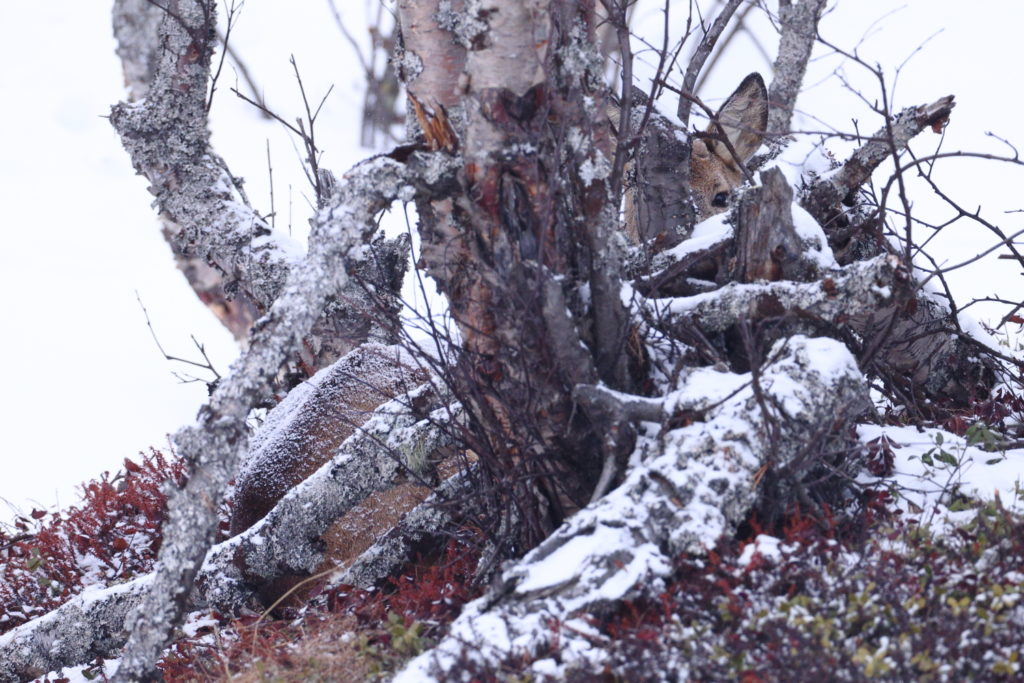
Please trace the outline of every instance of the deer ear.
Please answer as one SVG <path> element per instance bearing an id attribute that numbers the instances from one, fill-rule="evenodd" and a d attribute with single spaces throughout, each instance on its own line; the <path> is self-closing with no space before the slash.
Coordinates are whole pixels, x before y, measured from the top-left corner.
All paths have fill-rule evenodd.
<path id="1" fill-rule="evenodd" d="M 718 112 L 717 120 L 741 160 L 746 163 L 761 145 L 767 125 L 768 107 L 767 91 L 761 75 L 755 72 L 747 76 L 732 95 L 726 101 Z M 719 135 L 718 128 L 713 121 L 707 128 L 707 132 L 713 138 Z M 722 155 L 728 155 L 728 151 L 722 151 Z"/>

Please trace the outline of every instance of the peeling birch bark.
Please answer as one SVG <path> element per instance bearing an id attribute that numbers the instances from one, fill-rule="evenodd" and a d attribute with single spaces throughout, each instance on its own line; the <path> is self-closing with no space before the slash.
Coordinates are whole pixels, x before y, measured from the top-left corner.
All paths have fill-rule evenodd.
<path id="1" fill-rule="evenodd" d="M 417 657 L 393 680 L 398 683 L 451 680 L 466 659 L 486 670 L 499 670 L 504 661 L 541 658 L 555 646 L 558 660 L 548 659 L 531 671 L 542 679 L 565 679 L 569 674 L 598 675 L 604 662 L 603 637 L 589 622 L 587 614 L 657 588 L 672 571 L 672 558 L 679 553 L 704 554 L 708 540 L 731 532 L 757 500 L 758 472 L 771 454 L 773 467 L 803 454 L 808 436 L 827 424 L 839 428 L 869 405 L 866 382 L 846 348 L 832 339 L 795 336 L 777 343 L 759 377 L 768 405 L 782 406 L 784 414 L 764 415 L 753 393 L 750 375 L 732 375 L 707 369 L 696 370 L 665 402 L 692 395 L 694 386 L 719 386 L 715 396 L 708 396 L 706 421 L 668 432 L 644 463 L 629 474 L 624 483 L 600 501 L 585 508 L 519 562 L 503 572 L 500 582 L 484 597 L 468 604 L 443 640 L 431 650 Z M 772 441 L 769 420 L 779 429 Z"/>
<path id="2" fill-rule="evenodd" d="M 597 469 L 577 443 L 587 437 L 573 417 L 570 378 L 595 375 L 622 389 L 629 381 L 625 353 L 629 319 L 620 297 L 621 241 L 615 231 L 617 199 L 610 196 L 608 146 L 610 137 L 599 70 L 602 61 L 593 46 L 593 8 L 566 1 L 538 0 L 511 4 L 488 0 L 468 0 L 461 13 L 441 4 L 431 16 L 465 52 L 465 64 L 456 84 L 459 98 L 447 119 L 463 158 L 461 193 L 433 204 L 419 204 L 423 268 L 434 277 L 448 299 L 463 340 L 474 414 L 501 434 L 503 468 L 529 462 L 531 487 L 564 487 L 566 491 L 545 493 L 546 501 L 559 500 L 549 513 L 556 519 L 588 498 Z M 408 71 L 409 88 L 422 103 L 443 102 L 450 94 L 451 78 L 436 78 L 428 71 Z M 586 345 L 585 354 L 551 353 L 567 342 L 555 332 L 568 328 Z M 402 26 L 423 25 L 424 9 L 400 3 Z M 421 57 L 441 52 L 432 23 L 418 50 Z M 528 543 L 534 543 L 552 528 L 540 520 Z M 530 416 L 511 416 L 510 407 L 530 410 Z M 555 297 L 548 282 L 553 279 L 563 291 Z M 522 418 L 531 422 L 529 430 L 514 427 Z M 571 456 L 585 461 L 566 465 L 572 443 Z M 558 126 L 549 125 L 557 112 Z"/>

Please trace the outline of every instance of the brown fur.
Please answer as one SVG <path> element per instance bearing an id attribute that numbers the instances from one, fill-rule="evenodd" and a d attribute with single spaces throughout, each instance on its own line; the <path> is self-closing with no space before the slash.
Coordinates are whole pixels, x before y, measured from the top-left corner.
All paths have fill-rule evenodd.
<path id="1" fill-rule="evenodd" d="M 237 480 L 231 534 L 239 534 L 263 518 L 286 493 L 332 458 L 340 445 L 359 428 L 379 405 L 426 379 L 423 372 L 397 361 L 394 349 L 366 343 L 329 368 L 288 419 L 288 423 L 277 428 L 267 442 L 258 445 Z M 744 175 L 739 165 L 747 162 L 761 144 L 767 120 L 767 92 L 759 74 L 749 74 L 722 107 L 702 137 L 694 141 L 691 165 L 691 188 L 699 220 L 725 210 L 724 202 L 715 202 L 742 182 Z M 408 483 L 374 494 L 339 520 L 322 536 L 327 546 L 324 563 L 316 571 L 346 566 L 400 520 L 403 514 L 422 502 L 430 492 L 426 486 Z M 301 577 L 284 577 L 259 588 L 262 601 L 269 605 L 299 582 Z M 627 224 L 632 204 L 627 193 Z M 728 139 L 737 155 L 732 154 L 723 140 Z M 608 112 L 615 123 L 618 112 Z"/>
<path id="2" fill-rule="evenodd" d="M 768 114 L 767 93 L 763 79 L 758 73 L 748 75 L 720 109 L 715 120 L 710 123 L 702 136 L 693 142 L 691 162 L 691 193 L 697 208 L 698 220 L 724 211 L 727 207 L 724 202 L 715 202 L 716 197 L 726 196 L 744 180 L 744 173 L 740 166 L 747 162 L 761 145 L 766 127 Z M 725 139 L 730 143 L 736 155 L 730 151 Z"/>
<path id="3" fill-rule="evenodd" d="M 763 79 L 758 73 L 750 73 L 722 106 L 715 118 L 693 142 L 690 166 L 690 187 L 698 222 L 726 210 L 728 197 L 733 189 L 742 183 L 745 177 L 740 164 L 746 164 L 761 145 L 767 124 L 768 109 L 767 92 Z M 637 209 L 633 192 L 627 190 L 625 200 L 625 222 L 627 235 L 634 242 L 639 241 Z M 619 127 L 619 109 L 613 106 L 608 113 L 614 127 Z M 736 153 L 735 157 L 730 151 L 726 139 Z"/>
<path id="4" fill-rule="evenodd" d="M 264 517 L 289 490 L 305 479 L 333 457 L 339 446 L 361 426 L 379 405 L 426 380 L 425 372 L 399 361 L 395 348 L 366 343 L 353 351 L 315 378 L 316 387 L 291 409 L 285 423 L 276 427 L 265 442 L 254 444 L 255 448 L 237 480 L 230 530 L 236 536 Z M 428 487 L 411 484 L 401 484 L 387 491 L 376 493 L 336 522 L 323 536 L 327 548 L 324 562 L 317 571 L 349 563 L 429 494 Z M 300 577 L 284 577 L 260 587 L 259 595 L 265 604 L 270 604 L 300 581 Z"/>

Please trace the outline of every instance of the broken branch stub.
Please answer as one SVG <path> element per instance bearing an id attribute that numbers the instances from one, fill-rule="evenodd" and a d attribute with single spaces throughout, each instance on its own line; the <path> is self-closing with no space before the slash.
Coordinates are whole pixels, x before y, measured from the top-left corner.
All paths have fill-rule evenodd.
<path id="1" fill-rule="evenodd" d="M 731 280 L 736 282 L 747 283 L 759 280 L 771 281 L 784 280 L 808 282 L 816 279 L 819 273 L 819 265 L 805 254 L 805 247 L 793 224 L 792 207 L 793 192 L 778 167 L 761 173 L 761 185 L 746 192 L 741 200 L 737 216 L 736 260 Z"/>
<path id="2" fill-rule="evenodd" d="M 862 186 L 883 161 L 893 155 L 902 153 L 914 137 L 927 128 L 931 128 L 938 132 L 947 121 L 956 104 L 953 95 L 940 98 L 931 104 L 909 107 L 893 117 L 891 124 L 881 128 L 845 162 L 839 171 L 816 181 L 801 193 L 800 203 L 828 232 L 836 221 L 839 204 Z"/>

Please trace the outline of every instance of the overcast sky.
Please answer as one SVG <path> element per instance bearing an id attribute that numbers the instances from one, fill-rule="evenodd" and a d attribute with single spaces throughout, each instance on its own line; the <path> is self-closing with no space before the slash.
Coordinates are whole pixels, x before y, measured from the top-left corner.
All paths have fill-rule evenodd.
<path id="1" fill-rule="evenodd" d="M 0 400 L 0 450 L 7 466 L 0 480 L 0 498 L 24 509 L 73 502 L 75 486 L 149 447 L 166 448 L 166 435 L 192 420 L 207 392 L 203 383 L 181 384 L 171 373 L 188 369 L 163 360 L 153 342 L 136 297 L 142 298 L 162 344 L 171 354 L 196 357 L 190 337 L 201 340 L 222 373 L 237 352 L 229 336 L 197 300 L 175 268 L 158 229 L 144 180 L 136 176 L 104 116 L 122 95 L 122 81 L 109 26 L 110 4 L 107 0 L 51 0 L 47 2 L 4 2 L 0 8 L 0 193 L 4 240 L 0 255 L 0 355 L 7 364 Z M 987 131 L 1021 143 L 1020 32 L 1023 12 L 1015 1 L 981 0 L 969 6 L 958 0 L 842 0 L 821 26 L 823 36 L 884 69 L 890 84 L 902 64 L 894 92 L 895 107 L 927 103 L 952 92 L 958 103 L 943 148 L 1006 153 Z M 288 3 L 248 0 L 234 34 L 235 46 L 259 79 L 270 104 L 291 118 L 300 111 L 288 56 L 295 54 L 307 89 L 318 96 L 334 85 L 321 119 L 326 166 L 340 173 L 368 153 L 357 146 L 361 77 L 351 46 L 340 36 L 326 0 Z M 267 123 L 223 88 L 213 109 L 213 143 L 237 174 L 247 177 L 250 199 L 267 211 L 266 144 L 273 153 L 279 226 L 291 223 L 299 233 L 309 214 L 306 190 L 293 146 L 277 124 Z M 854 117 L 865 134 L 882 123 L 843 81 L 857 87 L 869 104 L 881 96 L 872 74 L 821 49 L 811 68 L 800 103 L 802 128 L 852 130 Z M 1021 170 L 1002 165 L 953 160 L 935 172 L 968 208 L 981 207 L 1010 234 L 1024 227 L 1020 215 L 1001 213 L 1020 208 Z M 1019 266 L 991 260 L 960 271 L 951 279 L 959 296 L 1021 296 Z M 758 46 L 742 37 L 716 66 L 702 95 L 710 99 L 727 96 L 748 71 L 770 72 Z M 949 263 L 991 244 L 991 237 L 967 222 L 950 230 L 937 244 L 939 259 Z M 351 33 L 364 37 L 364 0 L 337 0 Z M 657 27 L 658 9 L 640 9 L 637 26 Z M 928 191 L 914 190 L 920 211 L 934 211 Z M 673 2 L 673 24 L 681 31 L 686 3 Z M 933 151 L 938 137 L 924 134 L 917 148 L 923 154 Z M 0 500 L 0 519 L 10 519 L 9 506 Z M 766 27 L 762 19 L 753 23 L 753 32 L 764 34 Z M 841 158 L 847 148 L 834 145 Z"/>

